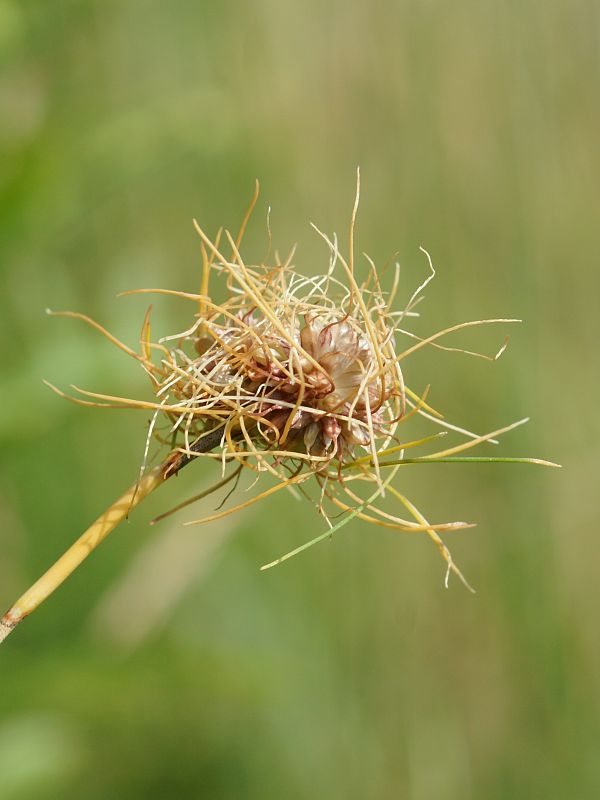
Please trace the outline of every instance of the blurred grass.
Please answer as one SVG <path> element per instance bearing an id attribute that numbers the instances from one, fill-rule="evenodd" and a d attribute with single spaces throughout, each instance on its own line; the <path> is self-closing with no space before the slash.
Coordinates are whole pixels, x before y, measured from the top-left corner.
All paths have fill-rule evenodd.
<path id="1" fill-rule="evenodd" d="M 175 528 L 148 530 L 149 516 L 181 498 L 208 475 L 186 474 L 137 515 L 3 647 L 0 660 L 0 797 L 5 800 L 60 798 L 268 797 L 303 798 L 593 798 L 600 787 L 597 538 L 598 273 L 600 12 L 593 0 L 494 3 L 376 0 L 370 3 L 185 2 L 1 0 L 0 5 L 0 323 L 3 365 L 1 379 L 0 605 L 7 605 L 135 475 L 143 448 L 144 420 L 133 413 L 92 412 L 62 403 L 40 384 L 41 378 L 127 395 L 147 388 L 123 357 L 74 321 L 45 317 L 45 307 L 82 309 L 131 342 L 137 339 L 144 299 L 113 299 L 119 290 L 152 283 L 196 290 L 200 252 L 189 220 L 196 215 L 209 230 L 238 223 L 257 175 L 262 181 L 262 206 L 248 235 L 248 251 L 262 253 L 266 205 L 271 205 L 276 244 L 283 250 L 299 240 L 298 267 L 311 273 L 322 268 L 327 256 L 307 222 L 344 233 L 352 201 L 354 167 L 361 164 L 364 184 L 356 244 L 382 264 L 398 249 L 407 295 L 425 274 L 419 244 L 429 249 L 439 270 L 417 328 L 428 332 L 464 319 L 508 314 L 526 319 L 496 366 L 433 351 L 407 364 L 412 385 L 432 384 L 432 401 L 457 422 L 484 431 L 531 413 L 533 423 L 508 437 L 502 452 L 550 457 L 566 465 L 561 473 L 507 467 L 456 467 L 402 472 L 403 489 L 433 518 L 474 518 L 480 528 L 456 535 L 453 552 L 479 593 L 473 598 L 456 583 L 444 590 L 442 565 L 427 542 L 352 523 L 335 539 L 266 574 L 257 567 L 322 529 L 312 511 L 278 496 L 210 541 L 205 556 L 189 538 L 177 550 Z M 122 591 L 135 591 L 139 574 L 158 596 L 189 547 L 198 577 L 171 591 L 176 613 L 169 626 L 158 612 L 121 637 L 109 620 Z M 157 302 L 165 331 L 178 327 L 179 304 Z M 486 333 L 462 341 L 495 343 Z M 166 575 L 152 573 L 164 559 Z"/>

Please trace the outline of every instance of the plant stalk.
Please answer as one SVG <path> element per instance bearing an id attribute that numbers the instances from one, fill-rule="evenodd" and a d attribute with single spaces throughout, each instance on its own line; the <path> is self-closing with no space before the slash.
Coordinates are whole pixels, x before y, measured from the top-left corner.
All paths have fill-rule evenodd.
<path id="1" fill-rule="evenodd" d="M 176 451 L 172 451 L 162 464 L 146 473 L 109 507 L 98 518 L 76 541 L 11 607 L 0 620 L 0 643 L 4 641 L 17 625 L 55 591 L 108 535 L 112 532 L 123 519 L 149 495 L 192 460 L 194 456 Z M 214 430 L 198 439 L 190 448 L 195 453 L 208 452 L 216 447 L 221 440 L 222 430 Z"/>

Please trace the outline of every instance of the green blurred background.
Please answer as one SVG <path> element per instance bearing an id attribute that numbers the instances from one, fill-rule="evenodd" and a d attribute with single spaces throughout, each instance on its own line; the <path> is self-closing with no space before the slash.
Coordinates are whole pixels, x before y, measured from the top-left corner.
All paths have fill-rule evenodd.
<path id="1" fill-rule="evenodd" d="M 418 390 L 431 381 L 431 401 L 457 423 L 488 431 L 530 413 L 533 422 L 505 438 L 502 453 L 553 458 L 566 466 L 561 472 L 513 466 L 424 468 L 402 473 L 402 486 L 431 518 L 476 520 L 479 528 L 453 535 L 453 553 L 479 593 L 471 595 L 456 582 L 443 586 L 443 565 L 429 542 L 352 522 L 334 539 L 265 574 L 257 567 L 324 529 L 310 507 L 277 495 L 252 512 L 205 529 L 180 527 L 196 510 L 149 529 L 147 520 L 212 478 L 210 465 L 200 463 L 152 498 L 65 586 L 9 639 L 0 652 L 0 799 L 67 798 L 403 798 L 412 799 L 595 798 L 600 794 L 600 655 L 597 482 L 600 151 L 600 7 L 595 0 L 337 2 L 262 0 L 247 3 L 138 0 L 0 0 L 0 327 L 2 331 L 0 541 L 0 605 L 6 608 L 137 474 L 148 421 L 141 414 L 76 408 L 47 391 L 40 379 L 126 395 L 148 393 L 145 377 L 105 341 L 73 320 L 47 318 L 45 307 L 77 309 L 92 315 L 135 344 L 147 299 L 114 297 L 121 290 L 150 284 L 197 290 L 200 258 L 193 215 L 210 230 L 238 224 L 258 176 L 263 194 L 247 239 L 247 253 L 263 254 L 265 209 L 271 204 L 275 242 L 283 251 L 298 240 L 297 267 L 312 274 L 324 268 L 328 254 L 307 223 L 345 234 L 353 198 L 355 165 L 360 164 L 364 181 L 356 244 L 382 265 L 398 250 L 406 299 L 427 269 L 418 245 L 428 247 L 439 270 L 414 329 L 425 333 L 465 319 L 505 315 L 525 318 L 497 365 L 433 351 L 406 363 L 409 382 Z M 154 305 L 159 334 L 187 326 L 189 307 L 160 298 Z M 493 350 L 504 331 L 468 332 L 451 343 Z"/>

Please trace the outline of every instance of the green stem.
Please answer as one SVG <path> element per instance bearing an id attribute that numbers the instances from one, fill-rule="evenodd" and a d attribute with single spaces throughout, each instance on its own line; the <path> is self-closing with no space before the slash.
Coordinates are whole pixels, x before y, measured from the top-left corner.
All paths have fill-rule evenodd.
<path id="1" fill-rule="evenodd" d="M 377 462 L 380 467 L 400 466 L 412 464 L 441 463 L 511 463 L 528 464 L 558 468 L 562 467 L 559 464 L 541 459 L 531 458 L 507 457 L 425 457 L 409 458 Z M 364 464 L 351 463 L 342 467 L 342 469 L 358 468 Z M 372 461 L 370 466 L 373 466 Z"/>

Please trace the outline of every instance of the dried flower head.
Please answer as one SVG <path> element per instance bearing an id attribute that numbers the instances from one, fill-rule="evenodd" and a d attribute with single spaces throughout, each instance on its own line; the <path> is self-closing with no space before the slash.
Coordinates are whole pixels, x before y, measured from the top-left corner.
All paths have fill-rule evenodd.
<path id="1" fill-rule="evenodd" d="M 367 257 L 367 278 L 360 283 L 354 265 L 354 226 L 359 196 L 358 180 L 346 257 L 335 239 L 314 228 L 328 246 L 329 264 L 324 274 L 308 278 L 293 267 L 294 249 L 284 260 L 275 255 L 271 264 L 247 265 L 240 252 L 241 239 L 257 198 L 258 188 L 237 236 L 219 231 L 214 241 L 195 223 L 201 242 L 203 269 L 199 294 L 163 289 L 143 289 L 134 291 L 174 295 L 194 305 L 186 330 L 152 343 L 149 309 L 142 325 L 139 353 L 124 344 L 87 316 L 61 311 L 89 323 L 137 361 L 150 378 L 154 401 L 108 396 L 73 387 L 79 396 L 69 398 L 84 405 L 152 411 L 141 474 L 137 483 L 76 542 L 78 564 L 93 538 L 94 547 L 147 494 L 196 457 L 218 461 L 223 474 L 215 489 L 237 478 L 244 469 L 271 476 L 270 486 L 247 501 L 186 524 L 209 522 L 246 507 L 279 490 L 288 489 L 311 499 L 329 526 L 319 536 L 262 568 L 269 568 L 326 537 L 356 516 L 371 523 L 402 531 L 427 533 L 447 563 L 446 581 L 452 570 L 465 582 L 440 534 L 447 530 L 469 526 L 462 522 L 431 524 L 391 482 L 399 469 L 408 464 L 454 460 L 459 453 L 510 429 L 524 420 L 482 437 L 449 424 L 426 401 L 427 389 L 417 394 L 405 382 L 401 368 L 405 359 L 427 345 L 444 348 L 437 340 L 458 329 L 486 324 L 518 322 L 510 318 L 465 322 L 421 339 L 404 327 L 435 271 L 426 251 L 429 274 L 402 309 L 395 308 L 400 272 L 397 264 L 388 291 L 384 291 L 375 264 Z M 3 620 L 7 631 L 35 607 L 73 568 L 73 557 L 43 576 L 32 596 L 21 598 Z M 460 444 L 417 458 L 406 458 L 406 450 L 440 438 L 448 429 L 461 434 Z M 418 414 L 442 428 L 430 436 L 412 441 L 402 434 L 408 422 Z M 151 438 L 170 449 L 158 468 L 148 471 L 147 462 Z M 387 494 L 396 499 L 407 519 L 382 507 L 378 501 Z M 226 289 L 226 300 L 217 303 L 209 289 L 216 283 Z M 398 347 L 400 336 L 412 341 L 405 350 Z M 494 357 L 469 353 L 493 360 L 504 351 L 506 341 Z M 508 459 L 540 463 L 534 459 Z"/>

